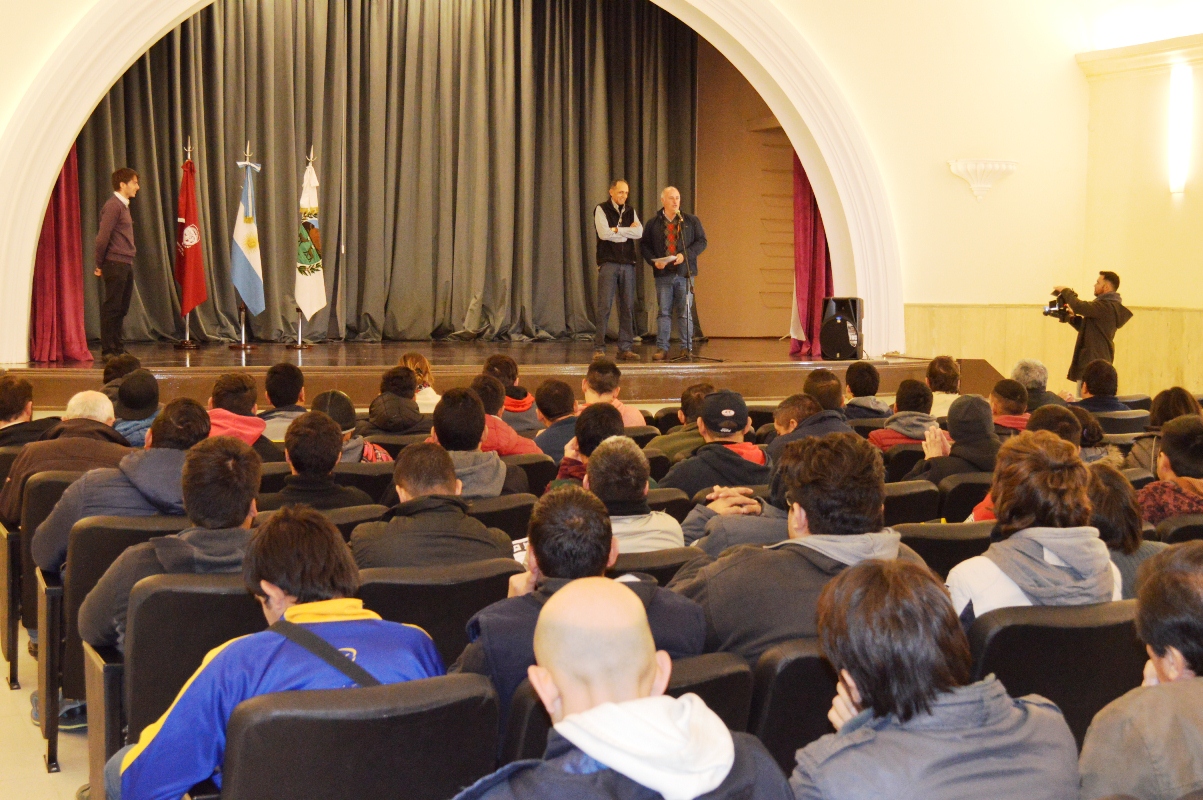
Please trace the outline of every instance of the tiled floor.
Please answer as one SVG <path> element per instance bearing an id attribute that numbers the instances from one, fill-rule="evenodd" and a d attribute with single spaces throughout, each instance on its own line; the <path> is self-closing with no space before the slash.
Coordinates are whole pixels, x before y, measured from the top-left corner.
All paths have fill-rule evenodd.
<path id="1" fill-rule="evenodd" d="M 73 800 L 78 789 L 88 781 L 87 747 L 86 732 L 60 734 L 59 742 L 59 760 L 62 772 L 48 775 L 44 765 L 45 743 L 38 728 L 30 721 L 30 694 L 37 686 L 36 662 L 27 654 L 25 634 L 22 630 L 19 648 L 19 681 L 22 689 L 12 691 L 0 684 L 0 798 L 7 800 Z M 8 665 L 0 661 L 6 674 Z"/>

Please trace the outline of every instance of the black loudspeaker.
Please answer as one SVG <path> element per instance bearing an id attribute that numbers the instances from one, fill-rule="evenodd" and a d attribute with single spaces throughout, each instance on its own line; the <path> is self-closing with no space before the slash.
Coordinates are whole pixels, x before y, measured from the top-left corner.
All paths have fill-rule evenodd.
<path id="1" fill-rule="evenodd" d="M 823 319 L 820 332 L 821 353 L 824 360 L 860 360 L 863 354 L 862 336 L 863 302 L 862 298 L 844 297 L 824 298 Z"/>

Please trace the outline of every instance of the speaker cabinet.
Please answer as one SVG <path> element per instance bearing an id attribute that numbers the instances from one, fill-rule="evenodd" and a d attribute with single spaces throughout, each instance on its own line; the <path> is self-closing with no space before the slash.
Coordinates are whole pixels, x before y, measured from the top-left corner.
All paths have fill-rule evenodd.
<path id="1" fill-rule="evenodd" d="M 863 299 L 854 297 L 833 297 L 824 299 L 823 319 L 820 332 L 820 342 L 822 359 L 835 361 L 861 359 L 863 355 L 862 337 Z"/>

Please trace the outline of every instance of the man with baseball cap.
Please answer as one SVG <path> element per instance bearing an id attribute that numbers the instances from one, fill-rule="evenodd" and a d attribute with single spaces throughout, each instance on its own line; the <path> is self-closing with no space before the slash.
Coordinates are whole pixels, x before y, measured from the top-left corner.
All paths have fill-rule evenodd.
<path id="1" fill-rule="evenodd" d="M 668 488 L 680 488 L 691 497 L 702 489 L 717 486 L 750 486 L 770 483 L 771 464 L 764 451 L 751 442 L 744 442 L 744 436 L 752 430 L 746 404 L 740 394 L 727 390 L 709 393 L 703 400 L 701 413 L 698 419 L 698 430 L 705 442 L 692 456 L 673 466 L 658 486 Z"/>
<path id="2" fill-rule="evenodd" d="M 126 375 L 117 388 L 114 404 L 115 419 L 114 429 L 126 437 L 132 447 L 143 447 L 146 442 L 146 436 L 161 409 L 159 401 L 159 388 L 155 376 L 147 370 L 139 368 Z"/>

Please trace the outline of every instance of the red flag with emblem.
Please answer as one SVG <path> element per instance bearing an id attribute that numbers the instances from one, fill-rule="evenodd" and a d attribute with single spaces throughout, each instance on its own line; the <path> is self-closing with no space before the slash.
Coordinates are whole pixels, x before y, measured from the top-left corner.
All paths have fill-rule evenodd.
<path id="1" fill-rule="evenodd" d="M 174 275 L 181 288 L 181 315 L 186 316 L 192 310 L 207 299 L 198 217 L 195 183 L 195 165 L 189 158 L 184 164 L 179 199 L 175 266 Z"/>

